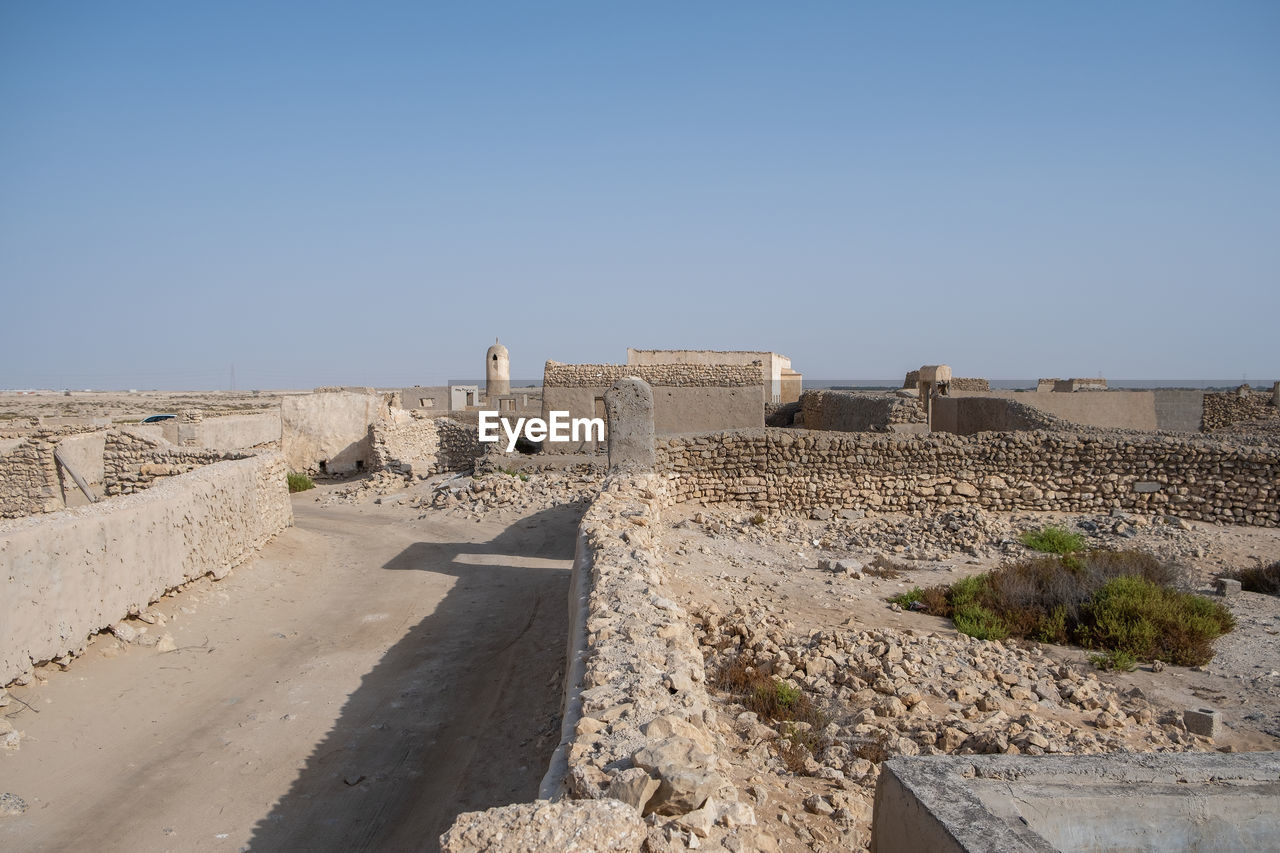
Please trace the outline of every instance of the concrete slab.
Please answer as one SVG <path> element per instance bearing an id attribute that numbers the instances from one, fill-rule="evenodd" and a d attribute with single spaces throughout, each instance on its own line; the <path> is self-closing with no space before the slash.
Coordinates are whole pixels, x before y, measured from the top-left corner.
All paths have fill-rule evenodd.
<path id="1" fill-rule="evenodd" d="M 1243 851 L 1280 848 L 1280 752 L 1228 754 L 1149 754 L 1043 757 L 1007 756 L 937 756 L 893 759 L 883 765 L 875 799 L 871 850 L 881 853 L 944 853 L 957 852 L 1010 853 L 1026 851 Z"/>

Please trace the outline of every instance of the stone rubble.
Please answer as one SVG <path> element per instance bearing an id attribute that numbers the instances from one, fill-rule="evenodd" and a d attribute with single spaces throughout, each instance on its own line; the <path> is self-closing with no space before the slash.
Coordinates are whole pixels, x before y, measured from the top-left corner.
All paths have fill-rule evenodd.
<path id="1" fill-rule="evenodd" d="M 441 838 L 442 853 L 526 853 L 531 850 L 557 851 L 561 853 L 606 853 L 613 851 L 632 853 L 639 851 L 647 836 L 645 823 L 634 808 L 615 799 L 577 801 L 565 800 L 557 802 L 543 801 L 510 805 L 478 812 L 467 812 L 458 816 L 452 826 Z"/>
<path id="2" fill-rule="evenodd" d="M 740 608 L 725 614 L 708 604 L 692 611 L 709 678 L 733 661 L 800 690 L 828 713 L 830 723 L 800 743 L 816 743 L 814 752 L 806 749 L 799 777 L 782 757 L 808 724 L 760 719 L 725 691 L 713 691 L 736 777 L 756 780 L 757 801 L 792 799 L 804 776 L 815 791 L 802 800 L 804 814 L 782 811 L 779 821 L 810 849 L 864 849 L 869 843 L 871 804 L 882 761 L 895 756 L 950 754 L 1084 754 L 1139 751 L 1174 752 L 1211 750 L 1213 741 L 1187 733 L 1179 710 L 1154 707 L 1136 688 L 1123 695 L 1103 684 L 1094 674 L 1052 661 L 1038 649 L 912 630 L 815 630 L 803 637 L 782 617 Z"/>

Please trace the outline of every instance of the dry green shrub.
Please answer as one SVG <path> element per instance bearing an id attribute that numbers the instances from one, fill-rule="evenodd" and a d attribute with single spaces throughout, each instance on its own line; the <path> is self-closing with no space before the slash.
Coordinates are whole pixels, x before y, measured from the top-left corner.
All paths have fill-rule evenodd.
<path id="1" fill-rule="evenodd" d="M 1280 596 L 1280 560 L 1265 566 L 1259 565 L 1254 567 L 1227 572 L 1223 576 L 1230 579 L 1238 580 L 1244 590 L 1277 596 Z"/>
<path id="2" fill-rule="evenodd" d="M 1059 555 L 1072 553 L 1083 550 L 1085 546 L 1085 540 L 1082 535 L 1068 531 L 1064 528 L 1055 526 L 1048 526 L 1038 530 L 1031 530 L 1023 532 L 1019 538 L 1022 544 L 1036 551 Z"/>
<path id="3" fill-rule="evenodd" d="M 1073 643 L 1145 660 L 1160 659 L 1184 665 L 1203 664 L 1212 658 L 1212 641 L 1235 626 L 1229 612 L 1220 603 L 1175 589 L 1181 572 L 1142 552 L 1089 551 L 1083 554 L 1037 557 L 1013 563 L 943 586 L 912 590 L 901 597 L 920 602 L 930 614 L 951 618 L 960 632 L 982 639 L 1026 638 L 1044 642 Z"/>

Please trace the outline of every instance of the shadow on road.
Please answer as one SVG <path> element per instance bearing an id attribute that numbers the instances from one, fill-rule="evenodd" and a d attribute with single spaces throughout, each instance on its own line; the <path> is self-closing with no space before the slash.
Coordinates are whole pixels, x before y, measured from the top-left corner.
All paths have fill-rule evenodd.
<path id="1" fill-rule="evenodd" d="M 437 572 L 457 579 L 433 613 L 412 628 L 362 680 L 324 740 L 318 744 L 287 794 L 256 827 L 248 849 L 268 853 L 276 851 L 439 850 L 438 837 L 460 812 L 533 799 L 558 740 L 570 570 L 548 561 L 572 561 L 579 507 L 556 507 L 519 520 L 488 544 L 415 542 L 382 567 L 389 570 Z"/>

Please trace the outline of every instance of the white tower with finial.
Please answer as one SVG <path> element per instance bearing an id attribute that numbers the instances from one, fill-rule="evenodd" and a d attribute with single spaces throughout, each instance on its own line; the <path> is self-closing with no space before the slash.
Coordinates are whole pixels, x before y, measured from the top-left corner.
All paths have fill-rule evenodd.
<path id="1" fill-rule="evenodd" d="M 497 396 L 510 394 L 510 367 L 508 350 L 495 337 L 495 344 L 489 348 L 486 354 L 486 395 L 491 401 Z"/>

